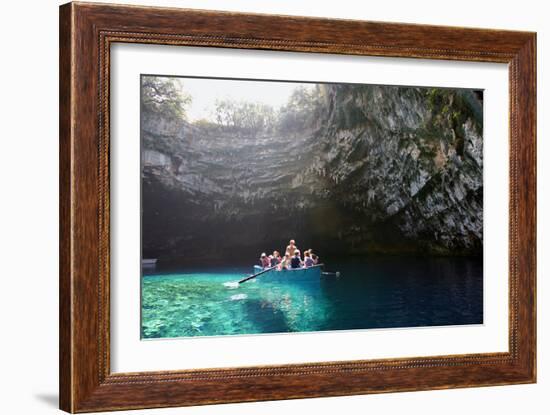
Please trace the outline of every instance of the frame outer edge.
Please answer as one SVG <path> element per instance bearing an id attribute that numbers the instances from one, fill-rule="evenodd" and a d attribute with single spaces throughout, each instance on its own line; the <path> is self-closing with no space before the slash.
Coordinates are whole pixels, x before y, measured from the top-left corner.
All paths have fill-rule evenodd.
<path id="1" fill-rule="evenodd" d="M 74 396 L 73 339 L 72 298 L 74 293 L 72 287 L 72 240 L 71 236 L 72 220 L 72 187 L 73 129 L 74 120 L 73 101 L 73 87 L 74 75 L 72 62 L 74 57 L 74 32 L 73 5 L 70 3 L 59 6 L 59 172 L 59 306 L 59 408 L 68 412 L 74 412 Z"/>
<path id="2" fill-rule="evenodd" d="M 525 326 L 521 332 L 525 340 L 524 351 L 526 355 L 526 362 L 527 376 L 530 382 L 537 383 L 537 318 L 536 314 L 537 292 L 536 246 L 537 186 L 536 182 L 537 120 L 537 36 L 534 32 L 529 40 L 518 54 L 521 64 L 520 91 L 519 95 L 520 105 L 525 110 L 519 114 L 521 133 L 520 141 L 521 145 L 520 159 L 524 172 L 520 188 L 523 210 L 520 214 L 520 224 L 524 232 L 523 237 L 523 253 L 518 260 L 522 262 L 520 269 L 525 270 L 526 275 L 523 282 L 526 286 L 521 291 L 524 295 L 520 302 L 525 306 L 520 308 L 524 313 Z"/>
<path id="3" fill-rule="evenodd" d="M 501 56 L 475 56 L 484 61 L 515 61 L 521 78 L 514 98 L 519 96 L 518 133 L 518 166 L 525 171 L 519 178 L 519 190 L 516 196 L 522 207 L 519 213 L 520 247 L 520 267 L 524 275 L 519 281 L 520 323 L 519 359 L 483 370 L 479 364 L 466 365 L 463 372 L 437 365 L 428 370 L 442 381 L 435 383 L 428 379 L 412 386 L 402 382 L 405 372 L 393 370 L 385 377 L 396 384 L 388 389 L 364 383 L 379 375 L 358 371 L 355 385 L 346 392 L 336 385 L 335 377 L 348 378 L 347 370 L 314 375 L 303 373 L 312 381 L 321 383 L 317 387 L 304 382 L 297 384 L 303 389 L 290 393 L 282 388 L 276 375 L 239 375 L 249 387 L 255 388 L 260 395 L 242 397 L 243 390 L 231 376 L 226 377 L 228 385 L 215 378 L 172 383 L 134 382 L 112 383 L 101 377 L 100 351 L 107 346 L 93 337 L 102 335 L 98 304 L 102 298 L 94 273 L 100 267 L 99 252 L 95 245 L 101 222 L 97 212 L 103 202 L 96 200 L 101 171 L 90 171 L 90 166 L 100 167 L 96 148 L 99 104 L 91 99 L 97 90 L 99 50 L 87 47 L 98 46 L 102 28 L 118 27 L 125 18 L 119 13 L 128 11 L 129 27 L 145 30 L 162 17 L 152 14 L 157 9 L 88 3 L 70 3 L 60 7 L 60 309 L 60 408 L 68 412 L 82 412 L 190 405 L 374 393 L 535 382 L 536 376 L 536 318 L 535 314 L 536 206 L 529 204 L 535 202 L 536 168 L 532 164 L 536 156 L 536 67 L 536 38 L 534 34 L 504 32 L 505 39 L 496 43 L 492 49 L 503 51 Z M 417 51 L 405 49 L 395 53 L 409 57 L 429 56 L 433 59 L 457 59 L 451 50 L 429 52 L 429 48 Z M 188 10 L 192 15 L 189 20 L 195 25 L 194 18 L 216 17 L 216 12 L 205 13 Z M 257 44 L 240 46 L 220 37 L 223 47 L 256 48 Z M 169 19 L 168 31 L 172 23 L 176 33 L 183 28 L 182 22 Z M 244 17 L 260 21 L 270 16 L 261 17 L 237 13 L 231 18 Z M 423 365 L 405 370 L 411 374 L 428 371 Z M 155 18 L 148 22 L 136 17 L 137 10 Z M 258 29 L 247 24 L 245 31 L 251 33 L 251 40 Z M 311 51 L 325 52 L 324 47 L 313 45 Z M 289 50 L 301 50 L 298 44 L 289 46 Z M 442 374 L 453 375 L 452 379 L 442 380 Z M 384 22 L 368 24 L 384 27 Z M 497 381 L 490 373 L 502 376 Z M 392 56 L 386 50 L 381 56 Z M 277 48 L 268 44 L 268 51 Z M 362 54 L 369 54 L 361 45 Z"/>
<path id="4" fill-rule="evenodd" d="M 517 230 L 517 246 L 515 252 L 515 272 L 521 274 L 516 286 L 517 295 L 510 306 L 518 308 L 513 323 L 517 332 L 514 347 L 520 373 L 524 383 L 536 383 L 536 234 L 536 34 L 531 32 L 531 35 L 517 52 L 511 64 L 510 71 L 515 79 L 513 83 L 516 87 L 511 108 L 512 124 L 516 126 L 517 131 L 513 141 L 514 145 L 510 150 L 517 172 L 513 202 L 517 217 L 513 225 Z"/>
<path id="5" fill-rule="evenodd" d="M 533 284 L 533 305 L 532 310 L 533 328 L 533 345 L 532 343 L 533 358 L 532 379 L 534 383 L 537 383 L 537 342 L 538 335 L 537 330 L 537 243 L 536 245 L 537 237 L 537 166 L 537 79 L 538 75 L 537 70 L 537 33 L 533 33 L 533 61 L 532 65 L 533 77 L 532 83 L 533 103 L 533 145 L 534 147 L 532 151 L 533 155 L 533 164 L 532 168 L 534 193 L 533 220 L 533 226 L 532 230 L 534 237 L 534 245 L 532 250 Z"/>

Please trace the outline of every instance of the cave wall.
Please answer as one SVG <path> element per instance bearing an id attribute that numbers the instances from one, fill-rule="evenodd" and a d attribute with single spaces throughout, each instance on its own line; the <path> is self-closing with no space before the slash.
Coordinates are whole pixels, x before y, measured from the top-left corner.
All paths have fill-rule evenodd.
<path id="1" fill-rule="evenodd" d="M 290 238 L 296 238 L 301 249 L 312 247 L 322 255 L 385 253 L 412 253 L 454 255 L 481 255 L 483 234 L 482 115 L 482 97 L 478 91 L 335 84 L 325 86 L 326 102 L 316 121 L 291 132 L 244 134 L 202 128 L 180 120 L 142 112 L 142 214 L 143 256 L 178 261 L 218 260 L 225 262 L 233 258 L 255 260 L 261 251 L 282 250 Z"/>

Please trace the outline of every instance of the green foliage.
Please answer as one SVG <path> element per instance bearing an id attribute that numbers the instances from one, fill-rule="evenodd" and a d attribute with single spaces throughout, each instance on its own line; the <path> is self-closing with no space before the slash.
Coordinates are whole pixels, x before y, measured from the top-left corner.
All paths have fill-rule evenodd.
<path id="1" fill-rule="evenodd" d="M 376 100 L 374 97 L 374 87 L 367 85 L 345 84 L 333 84 L 326 87 L 329 91 L 331 99 L 331 105 L 334 121 L 339 128 L 351 129 L 363 126 L 367 119 L 372 123 L 378 123 L 376 117 L 367 117 L 370 110 L 369 106 L 375 105 Z M 379 106 L 375 110 L 388 117 L 392 110 L 386 106 Z"/>
<path id="2" fill-rule="evenodd" d="M 464 155 L 464 139 L 465 133 L 464 128 L 464 124 L 468 118 L 473 118 L 476 122 L 476 126 L 481 134 L 482 128 L 482 124 L 480 126 L 471 102 L 468 102 L 466 93 L 458 90 L 449 90 L 438 88 L 430 88 L 427 93 L 429 107 L 433 117 L 432 128 L 437 129 L 445 128 L 454 131 L 454 146 L 458 155 L 461 157 Z"/>
<path id="3" fill-rule="evenodd" d="M 225 130 L 225 127 L 221 126 L 215 122 L 214 122 L 209 119 L 202 118 L 193 122 L 193 125 L 199 128 L 200 128 L 200 130 L 208 135 L 215 135 Z"/>
<path id="4" fill-rule="evenodd" d="M 325 86 L 318 84 L 312 87 L 299 86 L 292 93 L 286 105 L 282 107 L 279 113 L 278 126 L 279 130 L 286 132 L 311 127 L 319 117 L 326 102 L 326 93 Z"/>
<path id="5" fill-rule="evenodd" d="M 275 110 L 270 106 L 262 103 L 252 102 L 237 101 L 226 99 L 216 101 L 213 117 L 216 123 L 224 130 L 235 130 L 246 133 L 250 133 L 269 130 L 275 125 L 276 117 Z"/>
<path id="6" fill-rule="evenodd" d="M 468 104 L 464 99 L 462 95 L 455 90 L 449 90 L 438 88 L 430 88 L 427 92 L 428 104 L 433 116 L 440 116 L 451 121 L 455 125 L 463 123 L 471 114 L 472 112 Z"/>
<path id="7" fill-rule="evenodd" d="M 180 81 L 176 79 L 153 76 L 143 76 L 141 80 L 141 100 L 142 110 L 152 113 L 161 115 L 169 118 L 184 119 L 186 115 L 186 108 L 191 104 L 192 100 L 191 96 L 182 90 Z"/>
<path id="8" fill-rule="evenodd" d="M 433 115 L 441 114 L 446 116 L 449 112 L 453 101 L 453 92 L 451 91 L 439 88 L 431 88 L 427 90 L 427 95 L 429 108 Z"/>
<path id="9" fill-rule="evenodd" d="M 248 134 L 301 131 L 310 127 L 317 121 L 327 105 L 325 85 L 316 85 L 310 87 L 298 86 L 293 92 L 285 105 L 278 110 L 269 105 L 257 102 L 238 101 L 230 99 L 217 100 L 208 118 L 195 121 L 194 125 L 212 133 L 227 132 L 237 132 L 241 134 Z"/>

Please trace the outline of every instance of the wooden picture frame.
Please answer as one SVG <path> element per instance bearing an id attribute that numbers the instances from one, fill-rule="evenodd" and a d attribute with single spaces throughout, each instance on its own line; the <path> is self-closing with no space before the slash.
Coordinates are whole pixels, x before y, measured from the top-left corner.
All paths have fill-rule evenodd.
<path id="1" fill-rule="evenodd" d="M 60 408 L 69 412 L 83 412 L 329 396 L 526 383 L 536 382 L 535 262 L 536 258 L 536 33 L 280 16 L 82 3 L 70 3 L 60 7 Z M 509 303 L 509 352 L 375 360 L 291 364 L 276 366 L 135 373 L 110 373 L 110 321 L 109 122 L 109 94 L 110 46 L 116 42 L 340 54 L 507 63 L 509 67 L 510 142 Z"/>

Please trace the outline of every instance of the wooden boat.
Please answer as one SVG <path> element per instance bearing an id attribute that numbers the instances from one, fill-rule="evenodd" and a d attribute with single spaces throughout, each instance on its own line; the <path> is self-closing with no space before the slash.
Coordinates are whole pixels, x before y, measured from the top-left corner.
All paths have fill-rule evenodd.
<path id="1" fill-rule="evenodd" d="M 311 280 L 312 281 L 319 281 L 321 276 L 323 264 L 320 264 L 305 268 L 287 269 L 278 270 L 274 269 L 267 271 L 255 278 L 257 281 L 272 282 L 283 282 Z M 255 265 L 253 270 L 253 274 L 257 274 L 265 270 L 261 266 Z"/>

